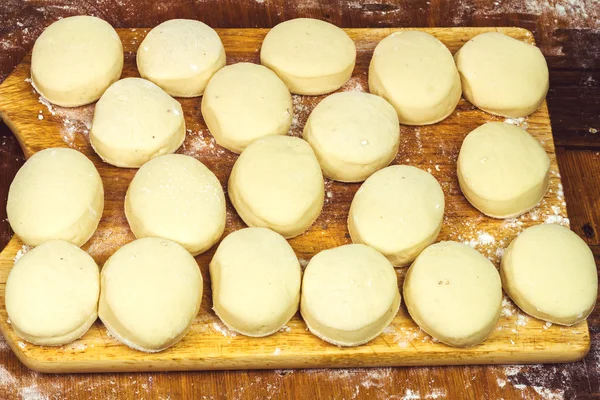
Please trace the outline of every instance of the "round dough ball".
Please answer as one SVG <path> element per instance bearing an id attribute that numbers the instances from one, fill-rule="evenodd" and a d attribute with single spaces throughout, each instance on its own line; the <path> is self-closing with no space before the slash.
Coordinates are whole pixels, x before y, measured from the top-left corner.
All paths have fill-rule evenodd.
<path id="1" fill-rule="evenodd" d="M 234 165 L 229 179 L 228 188 L 230 200 L 240 216 L 248 226 L 267 227 L 288 238 L 296 236 L 308 229 L 320 214 L 324 201 L 324 183 L 322 173 L 317 159 L 309 144 L 303 140 L 295 137 L 277 135 L 263 138 L 251 143 L 242 153 Z"/>
<path id="2" fill-rule="evenodd" d="M 217 33 L 209 26 L 199 21 L 183 19 L 172 19 L 158 25 L 149 32 L 138 48 L 137 57 L 137 66 L 141 76 L 155 83 L 172 96 L 181 97 L 194 97 L 202 95 L 208 82 L 215 73 L 226 64 L 226 57 L 223 45 Z"/>
<path id="3" fill-rule="evenodd" d="M 151 82 L 140 78 L 125 78 L 111 85 L 97 103 L 90 132 L 90 142 L 95 151 L 105 162 L 118 167 L 126 167 L 137 168 L 154 157 L 175 152 L 182 144 L 185 138 L 185 122 L 181 105 L 160 88 Z"/>
<path id="4" fill-rule="evenodd" d="M 460 100 L 461 92 L 461 86 L 460 77 L 450 51 L 436 38 L 426 33 L 417 31 L 403 31 L 394 33 L 381 41 L 375 48 L 369 69 L 369 88 L 370 92 L 383 97 L 392 104 L 397 111 L 400 123 L 408 125 L 424 125 L 436 123 L 448 117 L 453 111 Z"/>
<path id="5" fill-rule="evenodd" d="M 478 35 L 466 43 L 455 55 L 456 64 L 460 74 L 465 98 L 475 106 L 487 112 L 498 115 L 515 118 L 522 117 L 532 113 L 540 107 L 544 100 L 549 87 L 549 74 L 547 65 L 544 57 L 540 50 L 536 47 L 498 32 L 489 32 Z"/>
<path id="6" fill-rule="evenodd" d="M 102 19 L 90 16 L 74 16 L 58 20 L 45 29 L 34 44 L 31 61 L 31 74 L 32 84 L 37 91 L 50 102 L 63 107 L 75 107 L 85 105 L 96 101 L 108 87 L 120 77 L 122 71 L 124 58 L 121 40 L 112 26 Z"/>
<path id="7" fill-rule="evenodd" d="M 327 178 L 344 182 L 358 182 L 363 181 L 374 172 L 388 165 L 395 157 L 398 150 L 400 132 L 397 114 L 392 106 L 379 96 L 360 92 L 343 92 L 330 95 L 320 102 L 311 113 L 304 128 L 303 136 L 314 149 L 324 174 Z"/>
<path id="8" fill-rule="evenodd" d="M 504 253 L 500 270 L 505 291 L 522 310 L 534 317 L 562 325 L 571 325 L 584 321 L 594 308 L 598 292 L 598 280 L 594 257 L 590 249 L 582 239 L 570 230 L 557 224 L 543 224 L 531 227 L 522 232 L 510 245 Z"/>
<path id="9" fill-rule="evenodd" d="M 394 165 L 377 172 L 367 179 L 354 196 L 348 218 L 348 228 L 353 242 L 365 244 L 374 248 L 386 256 L 394 266 L 405 266 L 411 263 L 423 250 L 437 239 L 442 226 L 445 205 L 443 192 L 437 180 L 430 174 L 413 166 Z"/>
<path id="10" fill-rule="evenodd" d="M 247 336 L 260 337 L 275 333 L 285 325 L 297 311 L 300 297 L 301 269 L 297 258 L 292 248 L 282 236 L 267 228 L 245 228 L 232 233 L 221 242 L 210 264 L 210 271 L 214 311 L 228 327 Z"/>
<path id="11" fill-rule="evenodd" d="M 207 86 L 202 101 L 202 115 L 211 133 L 220 145 L 238 154 L 253 141 L 264 136 L 277 135 L 285 135 L 291 126 L 293 109 L 291 95 L 286 86 L 274 72 L 263 66 L 245 62 L 227 66 L 216 73 Z"/>
<path id="12" fill-rule="evenodd" d="M 62 239 L 79 246 L 88 241 L 95 231 L 102 215 L 104 206 L 104 192 L 101 178 L 93 163 L 85 156 L 76 150 L 65 148 L 50 148 L 38 152 L 29 158 L 17 173 L 9 189 L 7 204 L 7 213 L 10 226 L 23 242 L 33 247 L 52 239 Z"/>
<path id="13" fill-rule="evenodd" d="M 194 256 L 204 252 L 214 245 L 223 234 L 226 219 L 225 198 L 220 182 L 212 172 L 199 161 L 192 157 L 178 154 L 159 156 L 143 165 L 136 174 L 130 184 L 125 199 L 125 213 L 131 229 L 137 238 L 148 237 L 162 237 L 178 243 L 187 249 Z"/>
<path id="14" fill-rule="evenodd" d="M 324 21 L 307 18 L 297 18 L 280 23 L 270 30 L 263 42 L 260 55 L 261 63 L 275 72 L 285 83 L 293 94 L 316 95 L 329 93 L 338 89 L 350 78 L 355 65 L 356 55 L 356 48 L 354 42 L 342 29 Z"/>
<path id="15" fill-rule="evenodd" d="M 199 311 L 203 292 L 203 280 L 198 266 L 194 258 L 180 244 L 161 238 L 142 238 L 134 241 L 117 250 L 104 264 L 101 274 L 101 293 L 99 307 L 99 316 L 111 335 L 124 344 L 136 350 L 147 352 L 156 352 L 161 351 L 175 344 L 186 334 Z"/>
<path id="16" fill-rule="evenodd" d="M 6 283 L 5 299 L 8 316 L 17 335 L 33 344 L 55 346 L 72 342 L 85 334 L 97 318 L 98 299 L 100 288 L 98 266 L 88 254 L 73 244 L 62 240 L 50 240 L 31 250 L 19 259 L 11 270 Z"/>
<path id="17" fill-rule="evenodd" d="M 310 331 L 321 339 L 338 346 L 357 346 L 368 342 L 379 335 L 391 322 L 398 311 L 401 299 L 397 284 L 397 277 L 393 267 L 386 258 L 372 248 L 361 244 L 352 244 L 322 251 L 313 257 L 306 268 L 303 279 L 301 303 L 301 313 Z"/>
<path id="18" fill-rule="evenodd" d="M 471 204 L 486 215 L 496 218 L 510 218 L 520 215 L 536 206 L 543 197 L 548 187 L 549 179 L 550 160 L 542 146 L 525 130 L 510 124 L 492 121 L 477 128 L 467 135 L 462 144 L 457 162 L 457 174 L 461 190 Z"/>
<path id="19" fill-rule="evenodd" d="M 435 244 L 424 250 L 407 271 L 403 287 L 403 294 L 409 314 L 421 329 L 440 341 L 451 346 L 462 347 L 473 346 L 485 340 L 493 330 L 501 313 L 502 287 L 499 273 L 490 261 L 474 249 L 461 243 L 448 241 Z"/>

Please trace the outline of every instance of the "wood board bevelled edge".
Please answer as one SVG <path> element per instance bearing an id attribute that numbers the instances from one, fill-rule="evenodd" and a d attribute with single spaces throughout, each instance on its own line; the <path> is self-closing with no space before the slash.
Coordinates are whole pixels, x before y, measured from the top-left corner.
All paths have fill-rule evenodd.
<path id="1" fill-rule="evenodd" d="M 297 315 L 289 324 L 292 333 L 259 339 L 239 337 L 231 338 L 209 335 L 205 338 L 219 343 L 203 344 L 203 335 L 189 333 L 180 343 L 161 353 L 150 354 L 134 351 L 108 338 L 100 322 L 96 322 L 90 331 L 79 341 L 85 348 L 65 346 L 57 347 L 44 347 L 28 344 L 18 338 L 8 322 L 4 300 L 5 283 L 15 255 L 23 244 L 14 236 L 0 255 L 0 329 L 12 350 L 25 365 L 34 370 L 48 373 L 189 370 L 308 368 L 379 366 L 408 366 L 571 362 L 582 359 L 590 349 L 590 337 L 586 321 L 572 327 L 558 327 L 544 328 L 542 322 L 533 319 L 525 326 L 519 328 L 517 343 L 512 343 L 508 336 L 494 332 L 489 339 L 480 345 L 465 349 L 459 349 L 428 341 L 418 341 L 405 347 L 388 342 L 384 335 L 361 347 L 342 349 L 325 344 L 305 330 L 303 323 Z M 39 123 L 35 117 L 38 107 L 28 108 L 31 104 L 23 103 L 33 92 L 28 82 L 30 54 L 0 86 L 0 115 L 17 137 L 27 158 L 45 147 L 68 147 L 59 135 L 46 134 L 47 130 L 55 127 Z M 427 28 L 422 30 L 439 38 L 454 52 L 465 42 L 477 34 L 496 30 L 533 44 L 533 36 L 530 31 L 520 28 Z M 257 53 L 267 29 L 217 29 L 229 54 Z M 384 28 L 380 29 L 345 29 L 356 43 L 358 51 L 372 51 L 376 43 L 384 37 L 403 28 Z M 119 29 L 126 55 L 130 57 L 148 29 Z M 536 114 L 542 122 L 544 132 L 539 134 L 549 143 L 552 163 L 556 163 L 547 106 L 545 102 Z M 113 171 L 87 149 L 82 150 L 108 176 L 119 176 L 124 170 Z M 414 325 L 402 309 L 394 322 L 408 326 Z"/>

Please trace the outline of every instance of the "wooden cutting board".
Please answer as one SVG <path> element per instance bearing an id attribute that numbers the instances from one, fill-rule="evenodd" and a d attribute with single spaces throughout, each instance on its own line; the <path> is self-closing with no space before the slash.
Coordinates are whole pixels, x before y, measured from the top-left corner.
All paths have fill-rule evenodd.
<path id="1" fill-rule="evenodd" d="M 403 305 L 392 323 L 383 334 L 366 345 L 354 348 L 341 348 L 325 343 L 309 333 L 297 314 L 282 331 L 265 338 L 248 338 L 232 332 L 222 324 L 212 311 L 208 264 L 216 247 L 197 258 L 205 283 L 202 307 L 189 333 L 177 344 L 164 352 L 148 354 L 129 349 L 111 337 L 98 320 L 79 341 L 60 347 L 44 347 L 32 345 L 18 338 L 8 322 L 4 301 L 5 281 L 17 255 L 27 250 L 18 238 L 14 237 L 0 255 L 0 328 L 10 346 L 22 362 L 34 370 L 45 372 L 85 372 L 175 370 L 296 368 L 569 362 L 583 358 L 591 346 L 587 322 L 570 327 L 554 326 L 524 315 L 506 297 L 498 326 L 484 343 L 467 349 L 457 349 L 438 343 L 416 326 Z M 488 257 L 498 266 L 502 251 L 523 229 L 534 224 L 555 222 L 568 225 L 565 205 L 546 103 L 529 118 L 507 121 L 525 128 L 542 143 L 551 159 L 550 188 L 539 207 L 517 219 L 497 220 L 484 216 L 470 205 L 460 192 L 455 171 L 456 160 L 464 135 L 485 122 L 505 120 L 478 110 L 462 99 L 455 112 L 441 123 L 423 127 L 401 127 L 401 143 L 394 164 L 410 164 L 431 172 L 440 182 L 446 197 L 445 219 L 439 240 L 455 240 L 468 243 Z M 124 194 L 136 170 L 116 168 L 102 162 L 90 147 L 88 137 L 94 105 L 71 109 L 50 106 L 33 90 L 29 81 L 30 57 L 28 55 L 0 87 L 0 115 L 16 135 L 27 157 L 47 147 L 72 147 L 86 154 L 95 164 L 103 179 L 105 190 L 105 210 L 97 232 L 84 247 L 100 265 L 121 246 L 134 239 L 123 212 Z M 326 201 L 321 216 L 305 234 L 290 240 L 303 266 L 319 251 L 351 242 L 345 223 L 352 198 L 359 185 L 326 181 Z M 179 152 L 197 157 L 216 174 L 225 189 L 230 170 L 237 156 L 217 145 L 204 124 L 200 109 L 201 98 L 181 99 L 187 124 L 187 137 Z M 341 90 L 368 91 L 367 72 L 373 49 L 380 40 L 398 29 L 346 29 L 357 46 L 357 62 L 352 78 Z M 228 63 L 246 61 L 258 63 L 261 42 L 268 30 L 262 29 L 217 29 L 226 49 Z M 499 31 L 530 43 L 534 42 L 531 32 L 518 28 L 442 28 L 422 30 L 436 36 L 454 53 L 472 36 L 489 31 Z M 135 61 L 135 51 L 149 29 L 119 29 L 126 57 L 123 77 L 138 76 Z M 311 110 L 324 96 L 310 97 L 294 96 L 294 120 L 290 134 L 299 136 Z M 243 223 L 228 202 L 226 234 L 243 227 Z M 405 270 L 400 268 L 397 272 L 401 288 Z"/>

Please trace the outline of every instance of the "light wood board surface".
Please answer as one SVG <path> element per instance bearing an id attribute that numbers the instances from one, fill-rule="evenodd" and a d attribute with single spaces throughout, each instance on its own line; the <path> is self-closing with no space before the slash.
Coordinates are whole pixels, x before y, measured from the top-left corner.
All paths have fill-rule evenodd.
<path id="1" fill-rule="evenodd" d="M 202 308 L 187 336 L 173 347 L 160 353 L 148 354 L 129 349 L 111 337 L 98 321 L 83 338 L 71 344 L 59 347 L 34 346 L 19 339 L 8 323 L 4 300 L 4 286 L 15 256 L 23 244 L 14 237 L 0 255 L 0 329 L 14 352 L 30 368 L 45 372 L 79 372 L 326 367 L 526 363 L 576 361 L 589 350 L 590 340 L 586 322 L 570 327 L 551 326 L 521 313 L 508 301 L 504 304 L 502 317 L 493 333 L 483 344 L 467 349 L 456 349 L 436 342 L 414 325 L 403 305 L 389 328 L 379 337 L 364 346 L 341 349 L 323 342 L 309 333 L 299 316 L 295 316 L 286 329 L 267 338 L 248 338 L 234 333 L 225 328 L 212 311 L 208 265 L 216 247 L 196 258 L 206 281 Z M 456 158 L 465 134 L 485 122 L 505 120 L 478 110 L 462 99 L 455 112 L 441 123 L 424 127 L 401 127 L 401 144 L 394 164 L 410 164 L 429 171 L 440 181 L 446 197 L 445 219 L 439 240 L 454 240 L 467 242 L 488 257 L 497 265 L 503 250 L 522 228 L 539 223 L 568 221 L 554 149 L 546 102 L 537 112 L 525 119 L 509 121 L 525 128 L 543 144 L 551 159 L 551 177 L 549 190 L 539 207 L 517 219 L 497 220 L 486 217 L 473 208 L 460 193 L 455 171 Z M 87 135 L 93 113 L 93 105 L 68 110 L 45 103 L 28 83 L 30 57 L 28 56 L 0 87 L 0 115 L 15 133 L 27 157 L 44 148 L 70 146 L 83 152 L 95 163 L 103 179 L 105 190 L 105 210 L 98 231 L 84 247 L 100 265 L 122 245 L 134 239 L 123 213 L 124 194 L 136 170 L 116 168 L 102 162 L 91 149 Z M 346 219 L 351 200 L 359 185 L 326 182 L 326 201 L 322 214 L 309 231 L 289 241 L 304 265 L 318 251 L 350 242 L 346 226 Z M 204 123 L 200 111 L 200 98 L 181 99 L 188 129 L 186 140 L 179 152 L 197 157 L 215 173 L 225 188 L 231 168 L 237 156 L 215 144 Z M 352 78 L 341 90 L 368 90 L 367 71 L 373 49 L 380 40 L 398 29 L 346 29 L 357 45 L 357 63 Z M 225 46 L 228 64 L 243 61 L 258 62 L 260 45 L 267 30 L 261 29 L 217 29 Z M 422 30 L 437 36 L 454 53 L 470 38 L 485 31 L 496 30 L 533 44 L 533 37 L 529 31 L 518 28 L 439 28 Z M 123 77 L 136 76 L 135 52 L 148 29 L 120 29 L 126 58 Z M 290 134 L 299 135 L 310 111 L 324 96 L 308 97 L 294 96 L 294 122 Z M 229 203 L 226 234 L 244 226 Z M 400 286 L 405 271 L 398 269 Z"/>

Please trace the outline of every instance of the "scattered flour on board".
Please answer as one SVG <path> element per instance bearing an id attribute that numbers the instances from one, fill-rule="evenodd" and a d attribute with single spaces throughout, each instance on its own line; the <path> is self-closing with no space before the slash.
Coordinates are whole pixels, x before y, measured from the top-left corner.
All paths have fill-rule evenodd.
<path id="1" fill-rule="evenodd" d="M 57 119 L 61 125 L 60 131 L 63 141 L 73 148 L 80 148 L 76 143 L 78 135 L 88 136 L 91 128 L 94 109 L 95 105 L 89 105 L 71 108 L 60 107 L 52 104 L 40 95 L 38 101 L 44 106 L 52 119 Z M 42 110 L 38 110 L 37 119 L 42 120 L 46 118 Z"/>
<path id="2" fill-rule="evenodd" d="M 14 258 L 14 262 L 16 262 L 24 255 L 30 250 L 34 247 L 27 245 L 23 244 L 25 245 L 22 245 L 21 249 L 18 250 Z"/>

